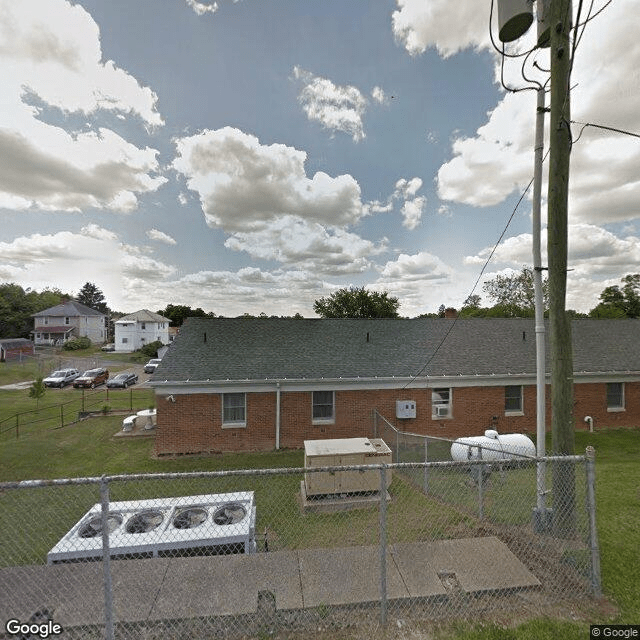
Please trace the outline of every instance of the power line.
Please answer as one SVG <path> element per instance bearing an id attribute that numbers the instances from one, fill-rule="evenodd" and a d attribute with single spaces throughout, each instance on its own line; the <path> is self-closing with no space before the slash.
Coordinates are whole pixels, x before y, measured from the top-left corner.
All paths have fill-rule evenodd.
<path id="1" fill-rule="evenodd" d="M 533 176 L 522 193 L 512 212 L 509 217 L 503 230 L 493 247 L 478 276 L 470 292 L 467 297 L 467 299 L 473 295 L 484 273 L 506 233 L 522 201 L 534 182 Z M 420 370 L 404 385 L 403 389 L 405 389 L 417 379 L 426 369 L 435 357 L 457 323 L 459 317 L 457 314 L 450 326 L 432 354 Z M 543 164 L 549 153 L 549 149 L 543 158 Z"/>
<path id="2" fill-rule="evenodd" d="M 583 125 L 577 139 L 572 143 L 575 144 L 579 140 L 583 132 L 587 127 L 591 127 L 605 130 L 626 135 L 638 138 L 640 138 L 640 134 L 636 133 L 610 126 L 593 123 L 586 123 L 578 121 L 571 120 L 571 123 L 574 124 Z"/>

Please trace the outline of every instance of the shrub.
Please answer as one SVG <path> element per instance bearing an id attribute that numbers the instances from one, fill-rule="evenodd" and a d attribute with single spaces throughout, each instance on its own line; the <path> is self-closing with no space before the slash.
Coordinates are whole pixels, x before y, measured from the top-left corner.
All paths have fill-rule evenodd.
<path id="1" fill-rule="evenodd" d="M 85 337 L 77 337 L 79 338 L 74 338 L 64 343 L 63 348 L 65 350 L 78 350 L 90 348 L 92 345 L 91 341 Z"/>
<path id="2" fill-rule="evenodd" d="M 150 358 L 154 358 L 157 357 L 157 353 L 158 349 L 162 347 L 163 343 L 160 341 L 155 341 L 145 345 L 145 346 L 140 349 L 141 353 Z"/>

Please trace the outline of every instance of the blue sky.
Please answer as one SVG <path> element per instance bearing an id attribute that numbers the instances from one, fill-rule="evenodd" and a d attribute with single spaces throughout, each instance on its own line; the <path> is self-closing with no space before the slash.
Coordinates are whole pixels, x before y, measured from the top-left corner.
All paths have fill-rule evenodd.
<path id="1" fill-rule="evenodd" d="M 313 301 L 343 286 L 366 286 L 399 297 L 402 316 L 436 311 L 440 305 L 461 307 L 532 172 L 535 91 L 507 94 L 499 83 L 499 59 L 487 36 L 490 2 L 433 0 L 218 1 L 176 0 L 79 0 L 0 0 L 5 21 L 0 33 L 0 73 L 5 94 L 0 100 L 0 280 L 38 289 L 56 287 L 74 294 L 88 280 L 102 289 L 111 308 L 125 312 L 182 303 L 231 317 L 243 313 L 313 316 Z M 587 127 L 573 149 L 571 178 L 569 306 L 582 310 L 594 307 L 601 289 L 640 269 L 640 245 L 635 222 L 640 213 L 640 144 L 637 139 Z M 575 120 L 640 131 L 640 48 L 630 16 L 640 8 L 639 0 L 615 0 L 587 25 L 576 55 L 572 111 Z M 525 199 L 487 270 L 485 279 L 531 264 L 531 202 Z M 512 86 L 524 86 L 518 63 L 507 61 L 504 74 Z M 548 53 L 542 50 L 533 57 L 548 68 Z M 533 34 L 514 46 L 528 50 Z"/>

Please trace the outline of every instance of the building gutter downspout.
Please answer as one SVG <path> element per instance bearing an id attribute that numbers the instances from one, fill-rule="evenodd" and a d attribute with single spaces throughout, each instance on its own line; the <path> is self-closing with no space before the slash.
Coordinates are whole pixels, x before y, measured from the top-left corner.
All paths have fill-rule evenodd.
<path id="1" fill-rule="evenodd" d="M 281 386 L 279 380 L 276 384 L 276 424 L 275 445 L 275 449 L 279 451 L 280 445 L 280 430 L 281 398 Z"/>

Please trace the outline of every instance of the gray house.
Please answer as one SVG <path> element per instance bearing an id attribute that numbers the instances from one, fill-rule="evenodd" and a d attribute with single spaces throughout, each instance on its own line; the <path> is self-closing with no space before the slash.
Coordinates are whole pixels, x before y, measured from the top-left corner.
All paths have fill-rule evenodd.
<path id="1" fill-rule="evenodd" d="M 75 337 L 87 337 L 93 344 L 100 344 L 106 342 L 107 332 L 107 316 L 74 300 L 69 300 L 53 307 L 41 311 L 33 315 L 34 321 L 34 328 L 32 332 L 35 345 L 61 345 L 68 340 Z"/>

